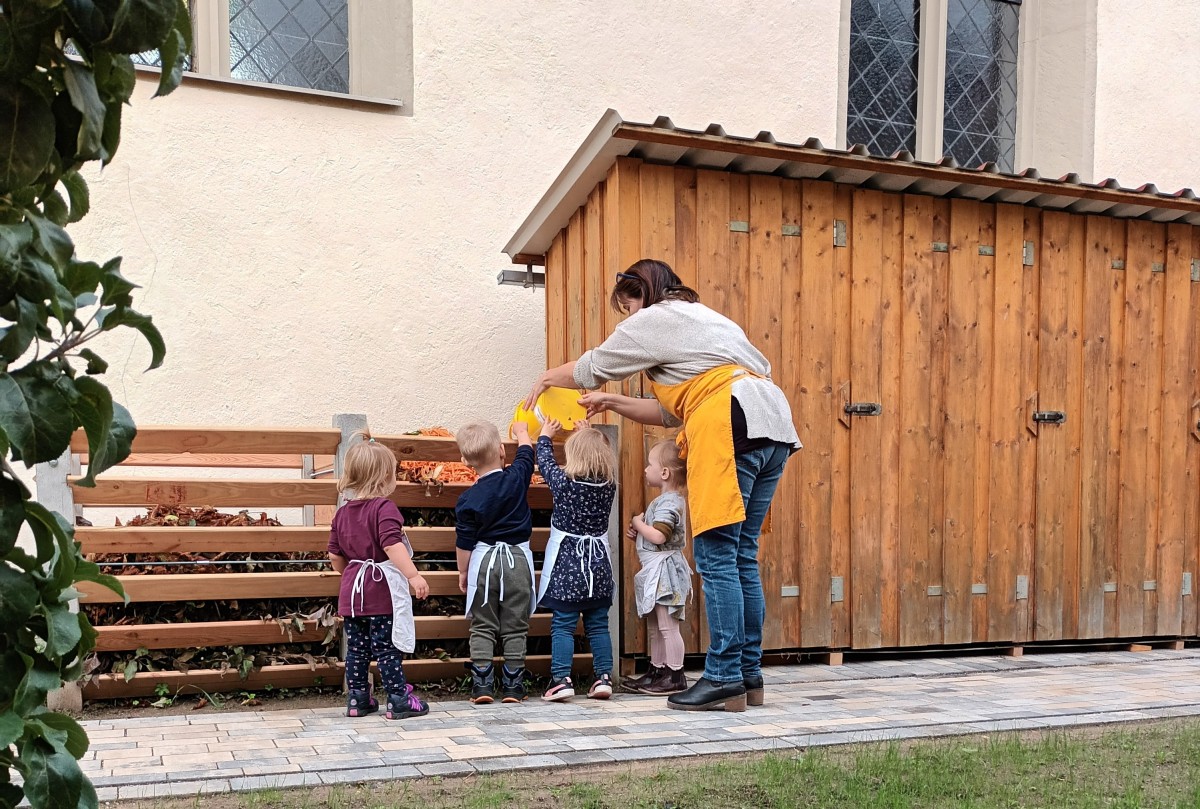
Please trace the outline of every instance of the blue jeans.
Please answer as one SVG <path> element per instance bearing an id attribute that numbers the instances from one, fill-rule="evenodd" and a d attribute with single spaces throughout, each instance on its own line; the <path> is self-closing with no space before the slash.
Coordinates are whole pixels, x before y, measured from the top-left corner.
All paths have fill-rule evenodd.
<path id="1" fill-rule="evenodd" d="M 552 614 L 551 631 L 551 674 L 553 678 L 560 679 L 570 675 L 573 661 L 575 629 L 581 614 L 593 657 L 593 668 L 596 675 L 611 674 L 613 666 L 613 652 L 608 620 L 609 607 L 600 607 L 580 612 L 555 610 Z"/>
<path id="2" fill-rule="evenodd" d="M 706 659 L 704 677 L 712 683 L 734 683 L 761 673 L 762 637 L 765 605 L 758 563 L 758 542 L 763 522 L 790 454 L 790 448 L 782 443 L 736 455 L 736 467 L 746 514 L 744 521 L 706 531 L 694 539 L 694 557 L 702 581 L 710 638 Z"/>

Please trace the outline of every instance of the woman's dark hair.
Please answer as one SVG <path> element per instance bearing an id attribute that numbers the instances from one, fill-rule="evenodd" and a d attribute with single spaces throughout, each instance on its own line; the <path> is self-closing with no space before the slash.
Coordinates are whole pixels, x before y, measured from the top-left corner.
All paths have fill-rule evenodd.
<path id="1" fill-rule="evenodd" d="M 621 303 L 621 299 L 640 299 L 644 308 L 666 300 L 690 302 L 698 302 L 699 296 L 694 290 L 683 284 L 681 280 L 665 262 L 651 259 L 643 259 L 636 262 L 625 271 L 618 274 L 610 299 L 611 304 L 616 311 L 623 312 L 624 308 Z"/>

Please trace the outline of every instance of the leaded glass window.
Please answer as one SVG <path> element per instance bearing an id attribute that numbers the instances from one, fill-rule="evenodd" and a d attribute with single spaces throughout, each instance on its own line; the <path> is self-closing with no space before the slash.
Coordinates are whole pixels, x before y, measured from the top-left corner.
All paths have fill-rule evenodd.
<path id="1" fill-rule="evenodd" d="M 919 22 L 919 0 L 852 0 L 851 15 L 847 123 L 847 144 L 863 144 L 874 154 L 889 156 L 900 150 L 915 151 L 916 132 Z"/>
<path id="2" fill-rule="evenodd" d="M 135 64 L 153 67 L 161 67 L 161 56 L 157 50 L 153 50 L 137 54 L 132 54 L 130 58 Z M 192 57 L 190 53 L 184 55 L 184 70 L 192 70 Z M 189 8 L 190 15 L 192 8 L 191 0 L 184 0 L 184 4 Z"/>
<path id="3" fill-rule="evenodd" d="M 348 0 L 230 0 L 230 64 L 232 78 L 343 93 L 349 93 Z"/>
<path id="4" fill-rule="evenodd" d="M 1012 171 L 1015 153 L 1017 98 L 1017 66 L 1019 3 L 1006 0 L 948 0 L 945 100 L 943 151 L 964 166 L 975 167 L 988 162 L 996 162 L 1001 170 Z"/>

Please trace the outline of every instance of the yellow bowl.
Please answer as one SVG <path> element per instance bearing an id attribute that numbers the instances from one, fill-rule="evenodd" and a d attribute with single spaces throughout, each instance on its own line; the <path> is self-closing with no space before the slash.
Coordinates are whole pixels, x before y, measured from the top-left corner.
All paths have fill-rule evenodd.
<path id="1" fill-rule="evenodd" d="M 554 419 L 561 423 L 565 431 L 574 430 L 576 422 L 586 420 L 586 409 L 578 403 L 580 393 L 573 389 L 553 387 L 546 390 L 538 399 L 532 411 L 524 409 L 523 402 L 517 404 L 514 414 L 514 421 L 523 421 L 528 425 L 531 435 L 537 435 L 545 421 Z"/>

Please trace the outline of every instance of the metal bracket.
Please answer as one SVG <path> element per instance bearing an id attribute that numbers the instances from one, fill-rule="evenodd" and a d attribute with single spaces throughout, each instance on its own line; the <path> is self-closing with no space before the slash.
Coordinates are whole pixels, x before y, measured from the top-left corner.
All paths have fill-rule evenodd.
<path id="1" fill-rule="evenodd" d="M 801 229 L 799 225 L 791 224 L 783 224 L 781 228 L 781 235 L 788 237 L 797 237 L 801 235 Z"/>
<path id="2" fill-rule="evenodd" d="M 853 403 L 845 405 L 844 411 L 847 415 L 870 416 L 876 416 L 882 413 L 881 405 L 878 403 L 862 402 L 864 403 Z"/>
<path id="3" fill-rule="evenodd" d="M 785 585 L 781 587 L 781 597 L 786 598 L 798 597 L 800 593 L 800 588 L 796 585 Z"/>
<path id="4" fill-rule="evenodd" d="M 843 577 L 837 576 L 831 578 L 831 603 L 837 603 L 844 601 L 844 582 Z"/>
<path id="5" fill-rule="evenodd" d="M 932 585 L 927 587 L 927 595 L 933 597 L 939 597 L 943 595 L 943 587 L 939 585 Z"/>
<path id="6" fill-rule="evenodd" d="M 1103 592 L 1110 593 L 1114 593 L 1118 591 L 1118 586 L 1116 582 L 1105 582 L 1103 585 Z"/>
<path id="7" fill-rule="evenodd" d="M 978 249 L 978 254 L 981 256 L 995 256 L 995 250 L 994 246 L 988 245 L 980 245 Z"/>
<path id="8" fill-rule="evenodd" d="M 1035 262 L 1035 247 L 1033 241 L 1024 241 L 1022 254 L 1024 266 L 1033 266 Z"/>
<path id="9" fill-rule="evenodd" d="M 971 585 L 971 591 L 972 595 L 985 595 L 988 591 L 988 587 L 986 583 L 979 583 Z"/>
<path id="10" fill-rule="evenodd" d="M 1182 578 L 1182 585 L 1181 594 L 1187 596 L 1192 594 L 1192 572 L 1184 572 Z"/>
<path id="11" fill-rule="evenodd" d="M 948 253 L 949 251 L 949 246 L 947 242 L 931 242 L 931 249 L 933 252 Z"/>
<path id="12" fill-rule="evenodd" d="M 847 223 L 845 220 L 835 219 L 833 232 L 834 244 L 835 247 L 847 247 Z"/>
<path id="13" fill-rule="evenodd" d="M 1033 414 L 1033 421 L 1037 423 L 1043 423 L 1060 425 L 1066 422 L 1066 415 L 1061 411 L 1038 411 Z"/>
<path id="14" fill-rule="evenodd" d="M 1028 599 L 1029 593 L 1029 580 L 1027 575 L 1019 575 L 1016 577 L 1015 600 L 1024 600 Z"/>
<path id="15" fill-rule="evenodd" d="M 1144 591 L 1157 591 L 1157 583 L 1154 579 L 1150 581 L 1144 581 L 1142 586 Z"/>
<path id="16" fill-rule="evenodd" d="M 1111 262 L 1111 268 L 1114 270 L 1125 270 L 1125 264 L 1124 260 L 1120 259 L 1113 259 Z"/>
<path id="17" fill-rule="evenodd" d="M 1153 262 L 1151 265 L 1151 273 L 1165 273 L 1165 264 L 1161 262 Z"/>
<path id="18" fill-rule="evenodd" d="M 743 221 L 735 220 L 729 222 L 729 230 L 732 232 L 749 233 L 749 221 Z"/>
<path id="19" fill-rule="evenodd" d="M 1200 259 L 1194 257 L 1191 261 L 1191 280 L 1194 282 L 1200 282 Z"/>

